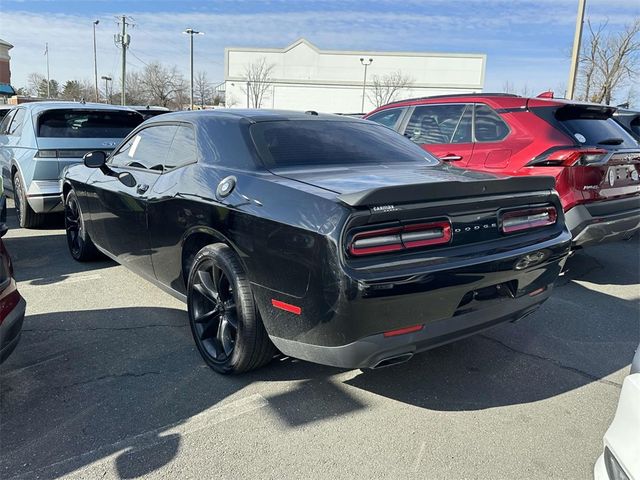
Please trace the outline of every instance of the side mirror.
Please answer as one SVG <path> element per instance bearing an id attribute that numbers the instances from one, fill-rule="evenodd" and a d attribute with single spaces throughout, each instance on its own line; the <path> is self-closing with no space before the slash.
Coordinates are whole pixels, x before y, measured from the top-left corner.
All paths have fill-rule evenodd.
<path id="1" fill-rule="evenodd" d="M 106 162 L 106 154 L 102 151 L 94 151 L 86 153 L 83 157 L 83 161 L 85 166 L 89 168 L 100 168 L 104 166 Z"/>
<path id="2" fill-rule="evenodd" d="M 118 180 L 124 185 L 128 187 L 135 187 L 137 184 L 137 182 L 132 174 L 128 172 L 121 172 L 117 174 L 117 176 Z"/>

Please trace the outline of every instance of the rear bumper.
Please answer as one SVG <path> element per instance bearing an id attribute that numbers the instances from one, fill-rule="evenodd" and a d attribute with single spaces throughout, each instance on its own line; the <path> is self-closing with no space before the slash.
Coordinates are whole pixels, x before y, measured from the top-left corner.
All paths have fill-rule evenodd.
<path id="1" fill-rule="evenodd" d="M 19 341 L 26 308 L 26 302 L 16 291 L 0 300 L 0 310 L 4 310 L 6 303 L 12 303 L 6 307 L 10 308 L 0 326 L 0 364 L 13 352 Z M 12 294 L 17 296 L 17 304 L 11 298 Z"/>
<path id="2" fill-rule="evenodd" d="M 572 234 L 574 247 L 582 247 L 629 238 L 640 229 L 640 196 L 622 199 L 594 202 L 575 206 L 565 213 L 566 222 Z"/>
<path id="3" fill-rule="evenodd" d="M 49 213 L 58 212 L 63 210 L 62 196 L 60 183 L 58 180 L 52 181 L 32 181 L 27 192 L 27 201 L 34 212 L 39 213 Z"/>
<path id="4" fill-rule="evenodd" d="M 505 322 L 515 321 L 532 313 L 550 296 L 552 288 L 550 285 L 544 292 L 533 297 L 527 296 L 506 300 L 488 308 L 426 324 L 420 331 L 389 337 L 379 334 L 369 336 L 348 344 L 333 347 L 307 344 L 275 337 L 270 337 L 276 347 L 287 355 L 312 362 L 344 368 L 376 368 L 406 361 L 413 355 L 475 334 Z"/>

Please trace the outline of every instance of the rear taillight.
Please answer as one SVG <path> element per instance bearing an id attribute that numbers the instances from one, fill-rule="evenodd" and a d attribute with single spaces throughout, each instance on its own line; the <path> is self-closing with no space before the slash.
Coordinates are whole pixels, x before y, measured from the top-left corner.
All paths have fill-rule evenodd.
<path id="1" fill-rule="evenodd" d="M 57 150 L 38 150 L 36 154 L 36 157 L 41 158 L 57 158 L 58 154 Z"/>
<path id="2" fill-rule="evenodd" d="M 500 220 L 500 228 L 503 233 L 513 233 L 531 229 L 554 225 L 557 220 L 557 209 L 553 206 L 544 207 L 522 210 L 507 211 L 502 214 Z"/>
<path id="3" fill-rule="evenodd" d="M 446 244 L 450 242 L 452 233 L 450 224 L 447 220 L 437 222 L 406 225 L 358 232 L 352 236 L 348 249 L 349 253 L 354 256 L 370 255 L 423 247 Z"/>
<path id="4" fill-rule="evenodd" d="M 598 148 L 588 148 L 562 147 L 548 150 L 528 163 L 528 166 L 564 166 L 587 165 L 603 163 L 607 160 L 611 153 L 606 150 Z"/>

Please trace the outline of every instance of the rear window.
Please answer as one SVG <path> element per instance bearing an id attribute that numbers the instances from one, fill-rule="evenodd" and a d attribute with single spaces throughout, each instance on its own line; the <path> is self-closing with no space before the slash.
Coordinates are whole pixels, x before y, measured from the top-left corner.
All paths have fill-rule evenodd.
<path id="1" fill-rule="evenodd" d="M 85 110 L 60 109 L 43 112 L 38 118 L 38 137 L 57 138 L 124 138 L 143 121 L 142 116 L 135 112 L 99 110 Z"/>
<path id="2" fill-rule="evenodd" d="M 262 122 L 252 125 L 251 134 L 260 156 L 267 167 L 280 167 L 314 165 L 357 164 L 388 164 L 404 162 L 415 162 L 437 164 L 437 160 L 411 141 L 385 127 L 371 123 L 322 120 L 284 121 Z"/>
<path id="3" fill-rule="evenodd" d="M 578 143 L 591 146 L 596 145 L 604 147 L 625 148 L 637 148 L 638 144 L 633 137 L 611 118 L 605 119 L 581 119 L 562 120 L 561 122 L 565 128 L 569 131 Z"/>

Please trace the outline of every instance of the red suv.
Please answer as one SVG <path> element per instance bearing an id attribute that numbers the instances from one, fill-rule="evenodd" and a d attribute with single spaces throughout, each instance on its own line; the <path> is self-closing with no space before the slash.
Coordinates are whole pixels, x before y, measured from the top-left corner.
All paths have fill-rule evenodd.
<path id="1" fill-rule="evenodd" d="M 556 177 L 556 188 L 560 195 L 575 247 L 628 238 L 640 229 L 640 145 L 632 135 L 611 118 L 616 109 L 609 106 L 554 99 L 549 92 L 545 97 L 527 98 L 506 94 L 469 94 L 421 98 L 395 102 L 376 109 L 364 117 L 394 129 L 419 144 L 426 150 L 443 160 L 464 168 L 518 176 L 531 175 L 550 175 Z"/>

